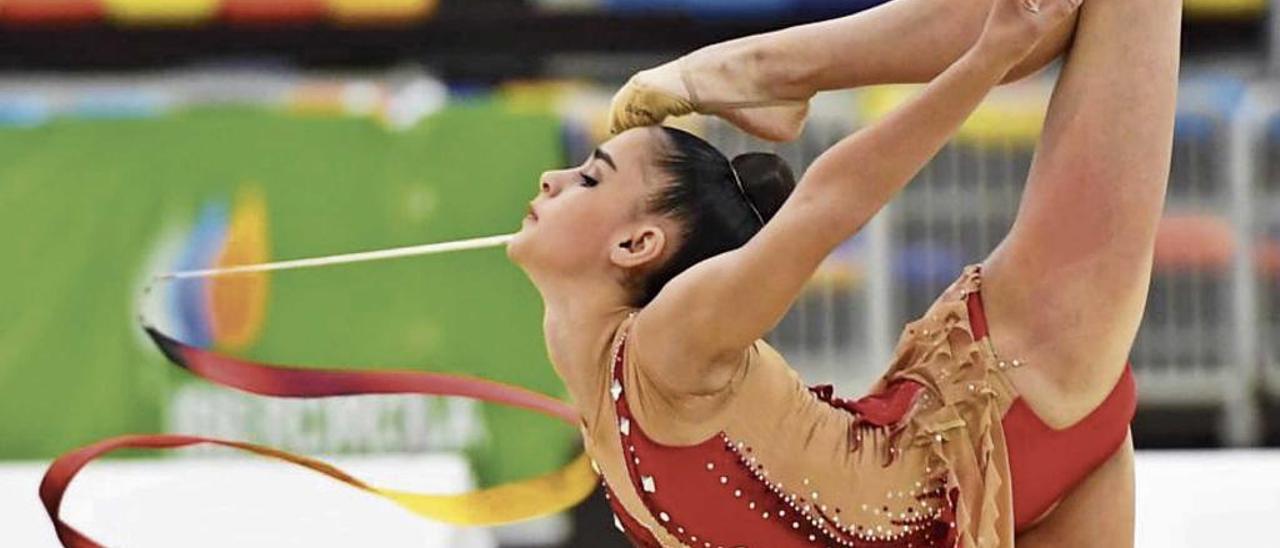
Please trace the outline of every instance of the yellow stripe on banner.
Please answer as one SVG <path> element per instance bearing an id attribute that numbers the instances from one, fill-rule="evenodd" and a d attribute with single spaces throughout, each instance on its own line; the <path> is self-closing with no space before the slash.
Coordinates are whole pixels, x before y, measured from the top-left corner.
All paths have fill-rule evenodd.
<path id="1" fill-rule="evenodd" d="M 566 100 L 572 100 L 574 96 L 592 88 L 590 84 L 574 80 L 516 80 L 503 83 L 498 90 L 498 96 L 502 101 L 503 105 L 513 112 L 525 114 L 562 114 L 561 108 Z"/>
<path id="2" fill-rule="evenodd" d="M 157 24 L 199 22 L 211 20 L 215 17 L 220 5 L 220 0 L 102 0 L 109 18 L 132 24 Z"/>
<path id="3" fill-rule="evenodd" d="M 1047 86 L 1033 83 L 1024 83 L 996 89 L 974 112 L 965 122 L 956 134 L 955 141 L 964 143 L 978 145 L 998 144 L 1011 142 L 1033 146 L 1041 132 L 1051 89 Z M 921 85 L 891 85 L 867 88 L 858 95 L 858 113 L 865 123 L 882 117 L 908 101 L 920 91 Z"/>
<path id="4" fill-rule="evenodd" d="M 438 0 L 326 0 L 331 16 L 339 21 L 392 20 L 411 20 L 424 18 L 433 13 L 438 4 Z"/>
<path id="5" fill-rule="evenodd" d="M 1204 18 L 1250 18 L 1263 16 L 1267 8 L 1267 0 L 1184 0 L 1184 11 L 1189 17 Z"/>

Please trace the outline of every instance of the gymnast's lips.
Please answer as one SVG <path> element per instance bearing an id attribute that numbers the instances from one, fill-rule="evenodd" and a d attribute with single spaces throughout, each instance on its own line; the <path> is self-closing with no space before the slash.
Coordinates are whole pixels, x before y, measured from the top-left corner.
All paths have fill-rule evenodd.
<path id="1" fill-rule="evenodd" d="M 532 203 L 529 203 L 526 218 L 534 221 L 538 221 L 538 215 Z"/>

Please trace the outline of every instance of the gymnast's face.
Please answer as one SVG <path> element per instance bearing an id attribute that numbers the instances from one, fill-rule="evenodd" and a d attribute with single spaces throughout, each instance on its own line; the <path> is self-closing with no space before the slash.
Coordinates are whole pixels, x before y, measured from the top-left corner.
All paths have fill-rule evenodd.
<path id="1" fill-rule="evenodd" d="M 577 167 L 544 172 L 538 182 L 540 186 L 520 231 L 508 247 L 508 255 L 528 273 L 539 287 L 546 281 L 607 276 L 621 280 L 627 270 L 643 268 L 661 260 L 671 222 L 647 213 L 647 198 L 662 178 L 653 161 L 663 144 L 661 132 L 654 128 L 637 128 L 625 132 L 604 143 Z"/>

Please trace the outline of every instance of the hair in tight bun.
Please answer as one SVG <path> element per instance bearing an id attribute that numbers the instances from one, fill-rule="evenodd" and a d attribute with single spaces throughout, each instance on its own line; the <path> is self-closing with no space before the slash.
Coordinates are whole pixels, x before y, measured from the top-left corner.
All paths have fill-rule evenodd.
<path id="1" fill-rule="evenodd" d="M 766 153 L 752 153 L 738 156 L 731 162 L 713 146 L 700 138 L 684 131 L 662 126 L 666 149 L 658 152 L 658 166 L 667 176 L 667 182 L 649 197 L 648 212 L 674 219 L 682 229 L 675 241 L 677 247 L 665 264 L 633 281 L 636 295 L 634 306 L 643 306 L 652 300 L 666 283 L 683 271 L 703 260 L 744 245 L 780 208 L 795 185 L 793 173 L 780 157 Z"/>
<path id="2" fill-rule="evenodd" d="M 732 160 L 732 167 L 736 172 L 741 183 L 743 192 L 760 217 L 762 222 L 766 222 L 774 216 L 791 193 L 796 184 L 793 172 L 784 160 L 775 154 L 760 152 L 741 154 Z"/>

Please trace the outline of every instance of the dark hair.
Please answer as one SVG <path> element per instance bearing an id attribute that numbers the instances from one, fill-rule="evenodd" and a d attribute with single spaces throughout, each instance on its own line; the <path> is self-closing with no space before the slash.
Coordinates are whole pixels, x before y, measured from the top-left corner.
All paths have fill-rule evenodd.
<path id="1" fill-rule="evenodd" d="M 659 153 L 659 166 L 668 178 L 666 184 L 652 194 L 648 206 L 649 212 L 672 218 L 683 228 L 676 241 L 677 247 L 669 259 L 638 284 L 635 306 L 647 305 L 672 278 L 701 261 L 742 246 L 778 211 L 795 186 L 794 174 L 783 159 L 771 153 L 749 153 L 737 156 L 731 162 L 713 146 L 699 137 L 675 128 L 661 127 L 667 141 L 665 150 Z"/>

